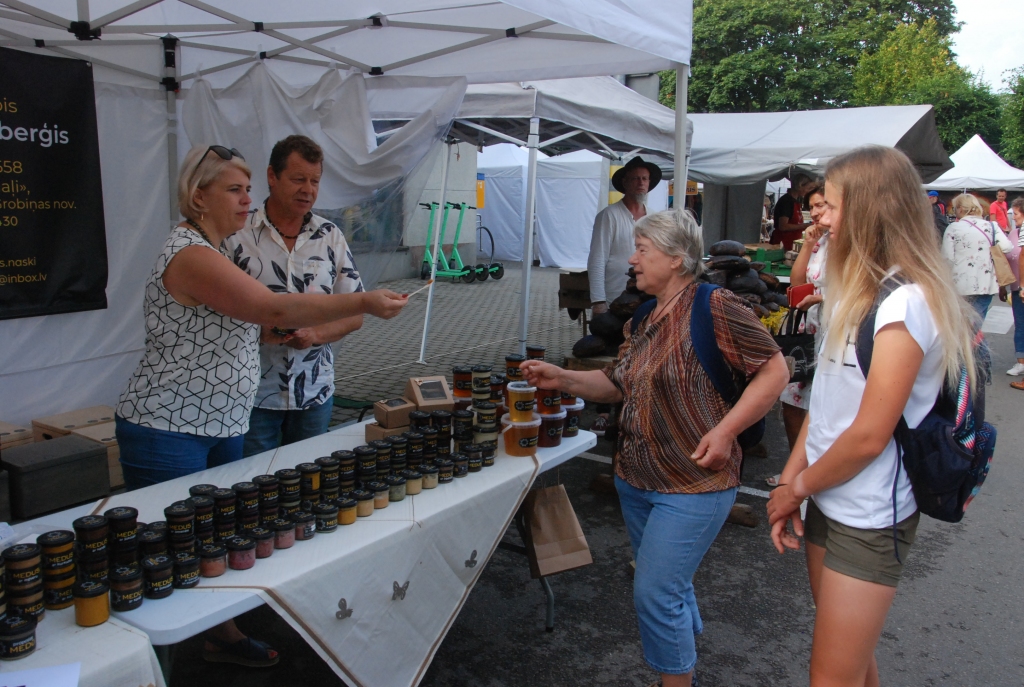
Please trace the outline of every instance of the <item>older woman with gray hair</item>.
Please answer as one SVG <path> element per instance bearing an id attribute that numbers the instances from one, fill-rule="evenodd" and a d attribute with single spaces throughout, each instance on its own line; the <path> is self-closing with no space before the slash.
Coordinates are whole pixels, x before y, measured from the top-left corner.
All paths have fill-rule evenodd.
<path id="1" fill-rule="evenodd" d="M 694 635 L 703 631 L 691 578 L 729 514 L 740 480 L 741 450 L 736 437 L 768 412 L 789 379 L 788 368 L 770 334 L 741 300 L 721 288 L 711 291 L 709 303 L 715 341 L 735 380 L 745 382 L 744 391 L 734 406 L 721 397 L 699 360 L 690 336 L 690 319 L 698 293 L 697 278 L 702 270 L 703 242 L 700 228 L 685 210 L 672 210 L 643 217 L 635 226 L 635 252 L 630 259 L 640 290 L 657 297 L 657 305 L 635 328 L 627 322 L 616 365 L 604 371 L 575 372 L 537 361 L 522 363 L 526 379 L 541 388 L 557 388 L 597 402 L 623 403 L 616 459 L 615 482 L 636 562 L 634 595 L 645 659 L 660 674 L 663 687 L 690 686 L 696 658 Z"/>

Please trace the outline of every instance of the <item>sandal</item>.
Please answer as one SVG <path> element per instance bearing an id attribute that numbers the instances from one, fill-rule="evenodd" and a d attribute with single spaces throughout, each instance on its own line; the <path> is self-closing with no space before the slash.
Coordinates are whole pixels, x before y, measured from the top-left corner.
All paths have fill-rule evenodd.
<path id="1" fill-rule="evenodd" d="M 781 473 L 770 477 L 765 480 L 768 486 L 774 488 L 779 487 L 779 481 L 781 477 Z"/>
<path id="2" fill-rule="evenodd" d="M 1010 383 L 1010 386 L 1015 389 L 1022 390 L 1024 390 L 1024 381 L 1015 381 Z"/>
<path id="3" fill-rule="evenodd" d="M 233 643 L 229 643 L 206 635 L 203 639 L 219 648 L 216 652 L 204 648 L 203 657 L 207 662 L 221 662 L 232 663 L 248 667 L 259 668 L 268 667 L 278 664 L 280 656 L 278 652 L 265 643 L 248 637 Z"/>
<path id="4" fill-rule="evenodd" d="M 608 419 L 602 416 L 598 416 L 592 424 L 590 430 L 594 434 L 601 437 L 605 436 L 608 425 Z"/>

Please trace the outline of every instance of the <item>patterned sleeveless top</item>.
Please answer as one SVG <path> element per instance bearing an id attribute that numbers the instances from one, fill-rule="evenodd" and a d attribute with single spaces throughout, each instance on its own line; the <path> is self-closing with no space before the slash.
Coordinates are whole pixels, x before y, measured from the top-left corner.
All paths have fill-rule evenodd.
<path id="1" fill-rule="evenodd" d="M 174 300 L 163 285 L 162 276 L 168 264 L 179 251 L 192 245 L 216 249 L 188 228 L 174 227 L 146 285 L 144 308 L 146 332 L 146 350 L 116 408 L 117 414 L 129 422 L 151 428 L 206 437 L 231 437 L 243 434 L 248 430 L 250 414 L 258 387 L 260 370 L 259 343 L 259 326 L 225 316 L 205 306 L 184 306 Z"/>

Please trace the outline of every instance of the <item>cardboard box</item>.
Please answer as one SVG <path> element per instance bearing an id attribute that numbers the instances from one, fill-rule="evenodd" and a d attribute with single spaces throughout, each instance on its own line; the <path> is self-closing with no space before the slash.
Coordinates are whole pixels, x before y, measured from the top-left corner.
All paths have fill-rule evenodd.
<path id="1" fill-rule="evenodd" d="M 380 426 L 384 428 L 396 428 L 409 425 L 409 413 L 417 408 L 415 403 L 404 398 L 389 399 L 381 400 L 374 404 L 374 416 Z"/>
<path id="2" fill-rule="evenodd" d="M 106 448 L 98 443 L 80 436 L 68 435 L 50 440 L 35 442 L 4 451 L 1 464 L 9 473 L 11 509 L 14 517 L 21 519 L 32 518 L 47 512 L 58 510 L 106 496 L 110 493 Z"/>
<path id="3" fill-rule="evenodd" d="M 33 434 L 31 429 L 26 428 L 4 422 L 0 422 L 0 451 L 17 446 L 33 442 Z"/>
<path id="4" fill-rule="evenodd" d="M 48 440 L 67 435 L 73 430 L 92 425 L 113 422 L 115 412 L 113 407 L 101 405 L 38 419 L 32 421 L 34 440 L 38 442 Z"/>
<path id="5" fill-rule="evenodd" d="M 108 468 L 111 489 L 118 489 L 125 486 L 120 463 L 120 453 L 116 438 L 115 423 L 110 422 L 90 426 L 72 431 L 71 434 L 83 437 L 101 444 L 106 448 Z"/>
<path id="6" fill-rule="evenodd" d="M 365 425 L 365 440 L 368 442 L 376 440 L 385 439 L 390 436 L 399 435 L 410 430 L 409 425 L 393 428 L 384 428 L 375 422 Z"/>
<path id="7" fill-rule="evenodd" d="M 418 409 L 423 411 L 444 410 L 453 411 L 455 406 L 454 397 L 445 376 L 428 376 L 426 377 L 413 377 L 408 380 L 405 390 L 404 397 L 415 403 Z"/>

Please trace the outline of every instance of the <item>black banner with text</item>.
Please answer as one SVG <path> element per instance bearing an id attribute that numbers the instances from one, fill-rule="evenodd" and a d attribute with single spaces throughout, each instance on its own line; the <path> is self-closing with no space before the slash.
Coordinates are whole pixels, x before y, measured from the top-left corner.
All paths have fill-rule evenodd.
<path id="1" fill-rule="evenodd" d="M 38 55 L 0 47 L 0 320 L 106 308 L 107 258 L 92 66 L 85 61 Z"/>

